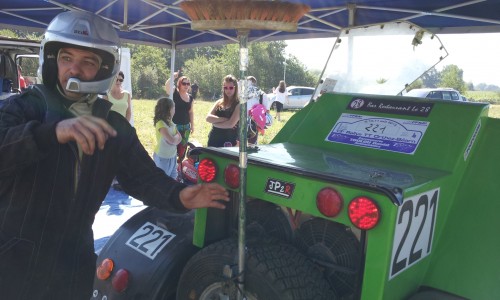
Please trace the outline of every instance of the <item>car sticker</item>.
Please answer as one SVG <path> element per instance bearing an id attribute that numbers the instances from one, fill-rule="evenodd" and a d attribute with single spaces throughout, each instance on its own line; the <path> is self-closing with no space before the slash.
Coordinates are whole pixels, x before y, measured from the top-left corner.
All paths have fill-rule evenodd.
<path id="1" fill-rule="evenodd" d="M 481 127 L 481 121 L 479 120 L 477 124 L 473 134 L 464 153 L 464 161 L 466 161 L 468 157 L 472 147 L 476 139 L 478 134 Z"/>
<path id="2" fill-rule="evenodd" d="M 265 192 L 271 194 L 286 198 L 288 198 L 287 199 L 292 197 L 295 186 L 295 184 L 276 179 L 270 178 L 269 177 L 266 183 Z"/>
<path id="3" fill-rule="evenodd" d="M 389 280 L 418 262 L 431 253 L 438 206 L 440 188 L 437 188 L 432 190 L 404 199 L 403 204 L 399 207 L 396 221 L 396 226 L 393 243 L 389 276 Z"/>
<path id="4" fill-rule="evenodd" d="M 354 98 L 348 103 L 347 110 L 365 111 L 395 114 L 402 115 L 413 116 L 428 117 L 431 111 L 434 104 L 426 102 L 404 101 L 392 101 L 388 102 L 384 100 L 379 99 L 359 98 Z"/>
<path id="5" fill-rule="evenodd" d="M 157 255 L 168 243 L 172 241 L 175 236 L 176 235 L 168 231 L 149 222 L 146 222 L 132 235 L 125 244 L 141 254 L 153 260 L 154 260 Z"/>
<path id="6" fill-rule="evenodd" d="M 426 121 L 409 120 L 392 118 L 386 118 L 343 113 L 337 121 L 325 140 L 338 143 L 349 144 L 355 146 L 364 147 L 407 154 L 414 154 L 424 135 L 430 123 Z"/>

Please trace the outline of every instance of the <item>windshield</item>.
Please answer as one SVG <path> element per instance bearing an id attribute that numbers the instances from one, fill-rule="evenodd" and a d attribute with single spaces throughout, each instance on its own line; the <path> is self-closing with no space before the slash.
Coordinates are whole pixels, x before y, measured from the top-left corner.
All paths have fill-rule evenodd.
<path id="1" fill-rule="evenodd" d="M 361 27 L 347 28 L 342 30 L 333 47 L 329 58 L 321 76 L 322 80 L 317 88 L 322 92 L 343 92 L 388 95 L 396 95 L 402 92 L 405 88 L 448 55 L 448 54 L 438 37 L 432 33 L 411 23 L 405 22 L 398 22 Z"/>

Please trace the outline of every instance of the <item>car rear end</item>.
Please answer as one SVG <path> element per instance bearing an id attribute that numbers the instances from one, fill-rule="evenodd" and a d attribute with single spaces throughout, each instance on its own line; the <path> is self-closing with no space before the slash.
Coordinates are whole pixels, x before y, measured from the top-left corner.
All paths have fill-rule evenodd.
<path id="1" fill-rule="evenodd" d="M 388 96 L 325 94 L 316 102 L 295 115 L 278 134 L 271 144 L 248 150 L 247 179 L 246 186 L 248 199 L 273 203 L 286 211 L 294 230 L 294 237 L 289 246 L 299 248 L 323 270 L 333 289 L 343 296 L 366 299 L 402 299 L 411 295 L 424 285 L 442 289 L 438 282 L 428 281 L 428 270 L 436 251 L 436 241 L 440 239 L 445 222 L 453 203 L 456 191 L 473 151 L 481 121 L 484 117 L 485 105 L 465 106 L 455 102 L 437 102 Z M 231 191 L 236 202 L 240 185 L 238 165 L 239 156 L 237 148 L 205 148 L 200 155 L 199 174 L 201 180 L 220 183 Z M 220 230 L 231 226 L 234 210 L 228 210 L 225 215 L 208 209 L 197 211 L 194 242 L 199 246 L 227 237 L 230 230 Z M 461 116 L 461 124 L 452 123 L 451 116 Z M 325 242 L 337 236 L 337 244 Z M 452 293 L 459 289 L 446 287 L 446 291 Z M 222 220 L 215 225 L 213 219 Z"/>

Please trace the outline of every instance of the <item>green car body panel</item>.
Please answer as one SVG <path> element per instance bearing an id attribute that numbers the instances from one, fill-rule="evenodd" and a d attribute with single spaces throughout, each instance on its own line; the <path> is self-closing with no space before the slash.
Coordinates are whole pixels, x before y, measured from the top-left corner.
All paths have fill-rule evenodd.
<path id="1" fill-rule="evenodd" d="M 327 93 L 298 112 L 290 119 L 269 145 L 259 145 L 257 149 L 249 149 L 247 169 L 247 196 L 276 204 L 308 215 L 353 227 L 348 214 L 348 203 L 356 197 L 365 196 L 374 200 L 380 209 L 380 221 L 374 228 L 364 231 L 359 229 L 359 238 L 362 242 L 363 264 L 359 279 L 360 285 L 357 295 L 361 299 L 407 299 L 423 288 L 429 288 L 468 299 L 497 299 L 500 295 L 500 234 L 500 219 L 497 215 L 500 210 L 500 120 L 488 117 L 489 104 L 480 103 L 459 102 L 391 96 Z M 238 148 L 209 148 L 201 148 L 200 160 L 207 158 L 214 160 L 218 170 L 215 180 L 236 194 L 239 189 L 231 189 L 224 181 L 224 170 L 228 164 L 238 165 Z M 337 216 L 330 218 L 323 215 L 316 206 L 316 194 L 325 187 L 331 187 L 342 195 L 343 207 Z M 216 231 L 210 224 L 211 209 L 200 209 L 195 214 L 194 244 L 202 248 Z M 274 178 L 293 187 L 285 196 L 270 193 L 266 186 Z"/>

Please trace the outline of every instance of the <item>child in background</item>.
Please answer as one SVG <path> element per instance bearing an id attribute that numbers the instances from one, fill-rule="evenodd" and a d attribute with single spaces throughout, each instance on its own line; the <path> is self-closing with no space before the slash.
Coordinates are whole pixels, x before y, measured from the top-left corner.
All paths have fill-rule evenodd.
<path id="1" fill-rule="evenodd" d="M 176 125 L 172 122 L 172 118 L 175 113 L 175 105 L 173 100 L 169 98 L 163 97 L 158 100 L 155 109 L 154 121 L 156 136 L 156 145 L 154 151 L 153 157 L 155 164 L 165 172 L 169 176 L 175 179 L 178 177 L 177 164 L 177 146 L 181 141 L 182 137 L 178 131 Z"/>

